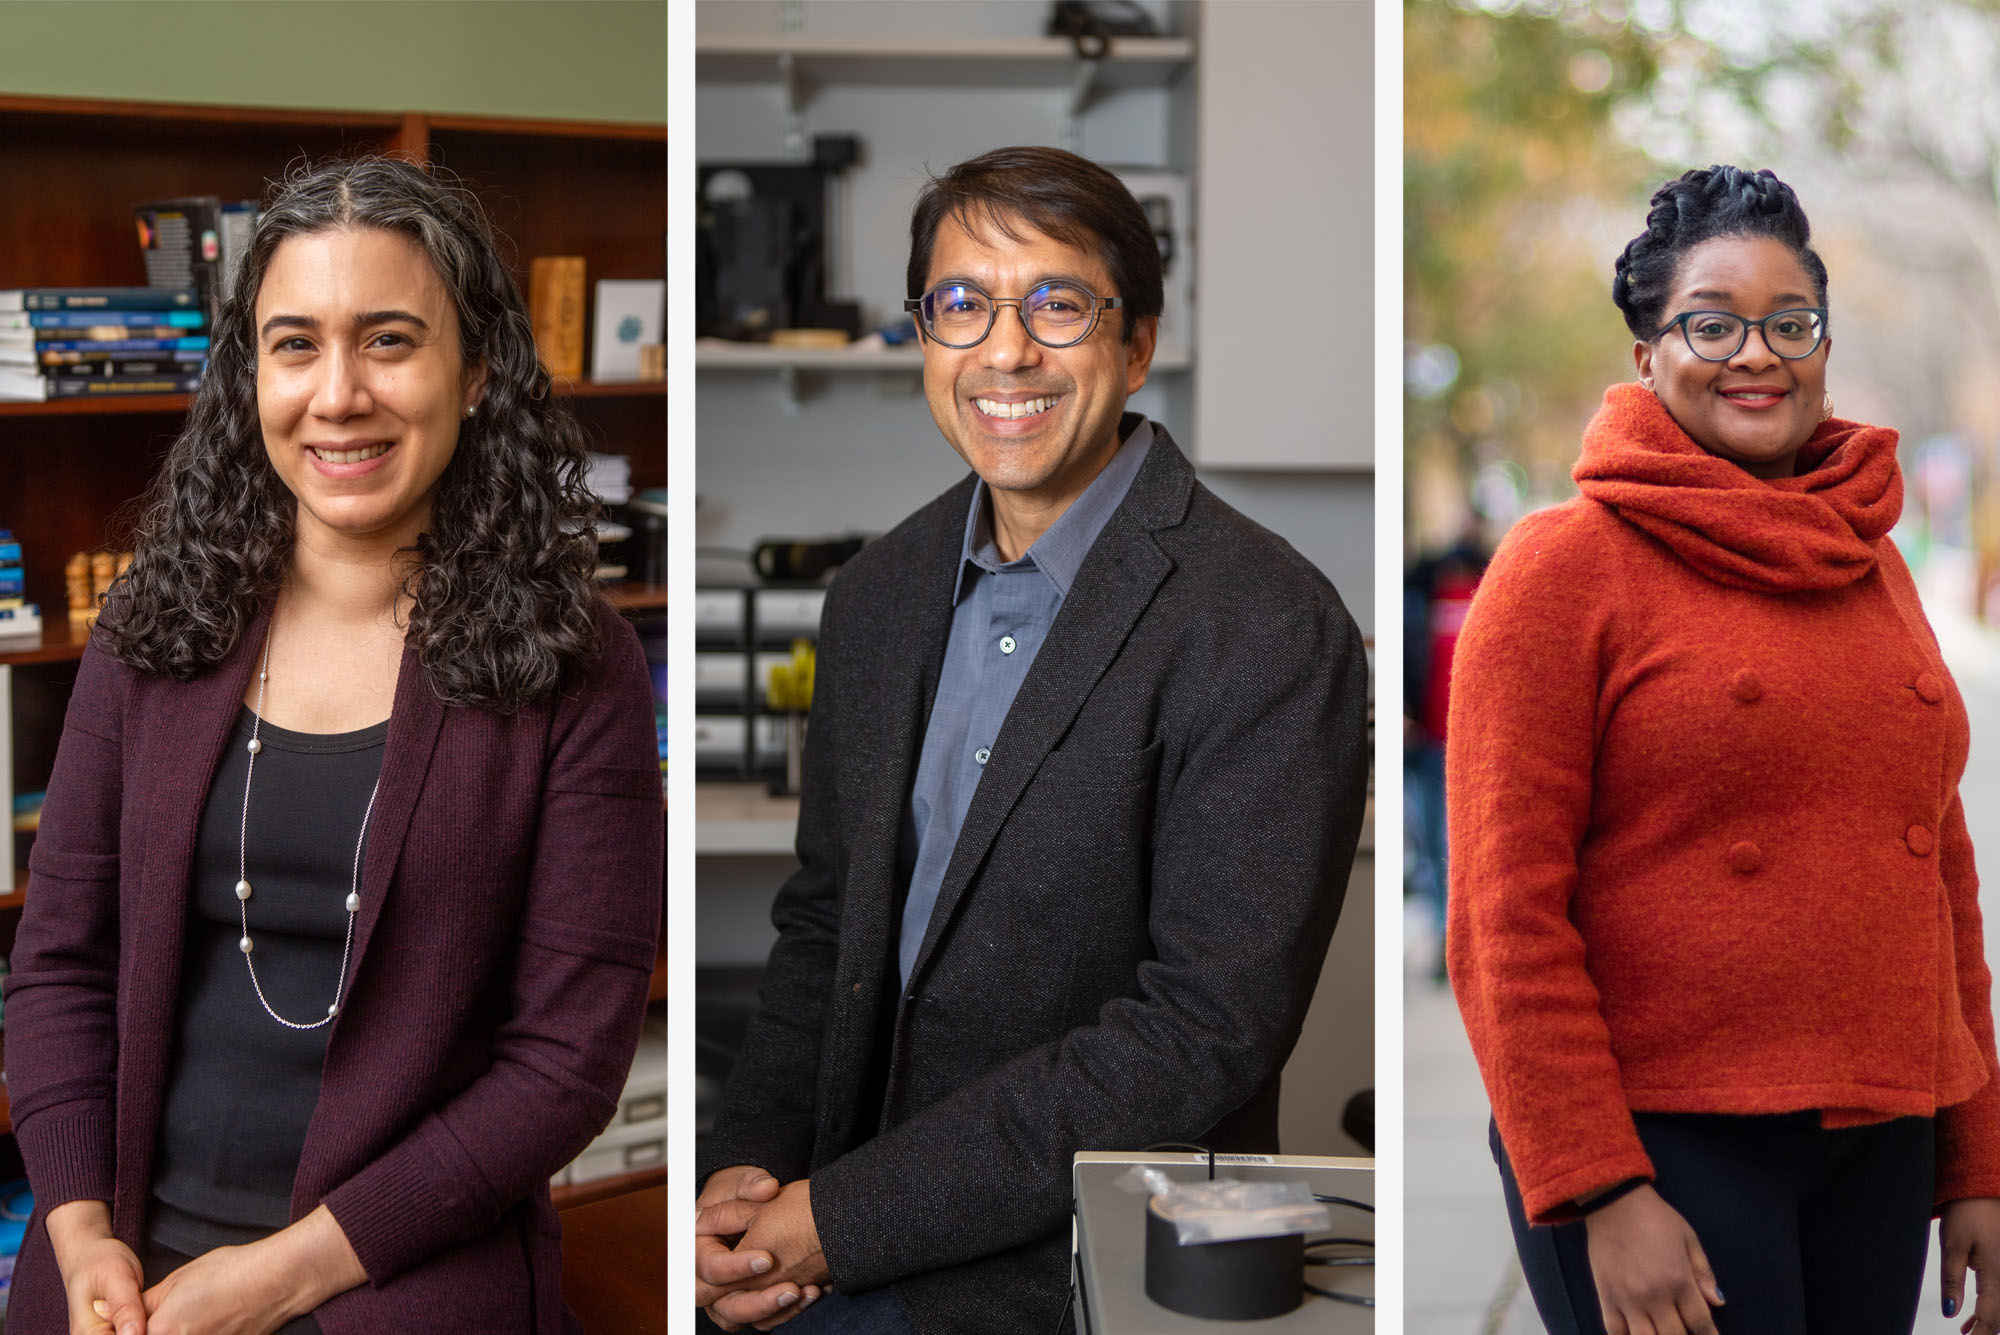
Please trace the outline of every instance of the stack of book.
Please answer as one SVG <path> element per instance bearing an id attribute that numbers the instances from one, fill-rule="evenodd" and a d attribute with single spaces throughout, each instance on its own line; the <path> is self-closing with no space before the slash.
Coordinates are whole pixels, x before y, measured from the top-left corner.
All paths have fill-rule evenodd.
<path id="1" fill-rule="evenodd" d="M 0 643 L 29 638 L 39 640 L 42 633 L 42 622 L 38 606 L 25 601 L 25 584 L 21 546 L 9 530 L 0 529 Z"/>
<path id="2" fill-rule="evenodd" d="M 0 399 L 25 400 L 192 392 L 208 356 L 207 315 L 194 288 L 112 288 L 43 288 L 0 291 Z"/>
<path id="3" fill-rule="evenodd" d="M 584 484 L 606 506 L 618 506 L 627 503 L 632 496 L 630 459 L 626 456 L 590 452 Z M 609 516 L 600 516 L 596 523 L 598 543 L 598 565 L 594 575 L 598 581 L 608 583 L 625 579 L 629 574 L 629 566 L 624 558 L 622 544 L 632 536 L 633 529 Z"/>

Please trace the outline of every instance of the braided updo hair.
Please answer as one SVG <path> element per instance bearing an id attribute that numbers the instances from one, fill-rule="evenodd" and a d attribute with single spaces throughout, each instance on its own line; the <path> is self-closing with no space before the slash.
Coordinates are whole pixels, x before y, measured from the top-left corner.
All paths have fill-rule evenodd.
<path id="1" fill-rule="evenodd" d="M 1666 309 L 1684 256 L 1695 247 L 1716 237 L 1768 237 L 1783 243 L 1796 255 L 1812 283 L 1817 304 L 1826 306 L 1827 274 L 1823 261 L 1809 245 L 1810 225 L 1794 191 L 1767 169 L 1751 172 L 1735 166 L 1718 165 L 1691 171 L 1664 185 L 1652 196 L 1645 231 L 1628 243 L 1616 261 L 1612 295 L 1633 335 L 1640 340 L 1652 340 L 1666 319 Z"/>

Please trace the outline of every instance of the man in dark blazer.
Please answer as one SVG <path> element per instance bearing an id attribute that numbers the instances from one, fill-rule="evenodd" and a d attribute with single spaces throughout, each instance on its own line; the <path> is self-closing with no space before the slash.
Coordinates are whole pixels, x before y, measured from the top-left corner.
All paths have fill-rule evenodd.
<path id="1" fill-rule="evenodd" d="M 1330 583 L 1291 548 L 1211 495 L 1162 427 L 1122 410 L 1147 377 L 1162 300 L 1158 250 L 1142 210 L 1114 176 L 1074 155 L 1039 148 L 995 150 L 928 184 L 914 214 L 909 279 L 933 417 L 975 474 L 861 552 L 830 588 L 823 621 L 797 846 L 801 867 L 780 892 L 760 1004 L 699 1167 L 698 1299 L 724 1327 L 791 1321 L 793 1331 L 1043 1332 L 1057 1329 L 1066 1304 L 1071 1155 L 1178 1140 L 1243 1151 L 1276 1149 L 1278 1076 L 1297 1038 L 1339 910 L 1366 798 L 1366 666 L 1360 637 Z"/>

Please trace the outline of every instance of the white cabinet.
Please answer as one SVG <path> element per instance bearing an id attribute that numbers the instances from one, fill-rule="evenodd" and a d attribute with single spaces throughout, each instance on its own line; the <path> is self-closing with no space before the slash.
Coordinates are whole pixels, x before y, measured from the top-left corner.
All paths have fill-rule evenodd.
<path id="1" fill-rule="evenodd" d="M 1200 7 L 1195 62 L 1198 83 L 1196 236 L 1200 260 L 1192 446 L 1198 465 L 1209 468 L 1291 470 L 1372 469 L 1374 441 L 1373 6 L 1365 0 L 1229 0 Z"/>

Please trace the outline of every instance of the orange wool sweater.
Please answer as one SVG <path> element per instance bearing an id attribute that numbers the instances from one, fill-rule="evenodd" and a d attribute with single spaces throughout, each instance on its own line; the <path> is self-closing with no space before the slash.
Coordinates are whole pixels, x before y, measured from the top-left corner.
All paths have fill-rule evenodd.
<path id="1" fill-rule="evenodd" d="M 1779 1113 L 1818 1108 L 1828 1126 L 1937 1114 L 1937 1200 L 2000 1195 L 2000 1098 L 1972 848 L 1956 790 L 1968 750 L 1967 717 L 1888 531 L 1902 504 L 1895 432 L 1833 419 L 1802 450 L 1802 476 L 1765 482 L 1700 449 L 1644 388 L 1618 385 L 1586 431 L 1575 500 L 1523 519 L 1503 543 L 1477 593 L 1455 657 L 1447 759 L 1450 835 L 1449 971 L 1531 1221 L 1572 1218 L 1575 1197 L 1650 1171 L 1631 1112 Z"/>

